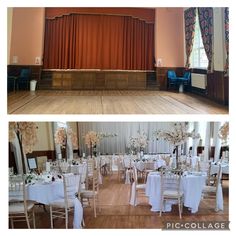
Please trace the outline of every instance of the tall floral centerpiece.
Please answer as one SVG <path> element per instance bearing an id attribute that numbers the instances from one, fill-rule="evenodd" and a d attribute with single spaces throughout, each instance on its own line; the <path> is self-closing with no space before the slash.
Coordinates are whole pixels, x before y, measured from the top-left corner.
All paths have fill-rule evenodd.
<path id="1" fill-rule="evenodd" d="M 145 147 L 147 146 L 148 142 L 147 135 L 143 132 L 138 132 L 138 135 L 134 137 L 135 136 L 131 136 L 129 139 L 127 146 L 131 151 L 132 152 L 138 152 L 142 153 L 143 152 Z"/>
<path id="2" fill-rule="evenodd" d="M 118 135 L 115 133 L 101 133 L 103 132 L 98 133 L 94 131 L 89 131 L 84 137 L 86 146 L 87 146 L 90 151 L 90 155 L 92 159 L 93 153 L 95 157 L 96 155 L 96 148 L 97 146 L 103 138 L 110 137 L 115 137 Z"/>
<path id="3" fill-rule="evenodd" d="M 96 148 L 97 144 L 100 142 L 100 138 L 98 134 L 94 131 L 89 131 L 85 136 L 85 143 L 89 149 L 90 151 L 90 155 L 92 159 L 93 153 L 93 149 Z"/>
<path id="4" fill-rule="evenodd" d="M 178 149 L 179 151 L 179 146 L 185 143 L 186 143 L 188 138 L 194 138 L 192 139 L 200 138 L 200 135 L 195 133 L 195 129 L 190 132 L 188 131 L 189 127 L 188 126 L 188 122 L 178 122 L 173 124 L 173 127 L 171 127 L 171 130 L 159 130 L 154 132 L 154 136 L 157 140 L 161 138 L 162 138 L 167 141 L 168 141 L 175 146 L 176 160 L 176 164 L 178 169 L 179 167 L 179 159 L 178 161 L 179 156 Z"/>
<path id="5" fill-rule="evenodd" d="M 227 145 L 228 141 L 229 131 L 229 122 L 226 122 L 220 127 L 218 135 L 219 137 L 222 141 L 222 145 Z"/>
<path id="6" fill-rule="evenodd" d="M 36 123 L 32 122 L 10 122 L 9 125 L 9 141 L 11 142 L 17 137 L 18 140 L 20 145 L 22 159 L 23 173 L 26 174 L 26 167 L 25 158 L 26 154 L 31 153 L 33 152 L 33 148 L 37 142 L 37 127 Z"/>
<path id="7" fill-rule="evenodd" d="M 61 149 L 61 152 L 65 151 L 66 154 L 66 150 L 68 143 L 69 139 L 71 140 L 72 146 L 73 147 L 77 147 L 78 145 L 77 135 L 73 132 L 73 131 L 69 126 L 67 129 L 64 127 L 59 127 L 56 131 L 54 137 L 55 144 L 59 145 Z M 67 160 L 67 157 L 66 158 Z"/>

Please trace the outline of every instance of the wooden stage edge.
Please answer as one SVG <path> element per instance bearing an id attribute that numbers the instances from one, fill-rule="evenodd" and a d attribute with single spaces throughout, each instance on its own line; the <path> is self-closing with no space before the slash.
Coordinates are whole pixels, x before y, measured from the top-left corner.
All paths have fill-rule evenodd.
<path id="1" fill-rule="evenodd" d="M 156 80 L 155 71 L 137 70 L 111 70 L 89 69 L 83 69 L 79 70 L 75 69 L 65 70 L 56 70 L 49 69 L 41 71 L 41 78 L 39 82 L 39 89 L 58 89 L 65 90 L 96 89 L 111 90 L 109 89 L 130 90 L 145 90 L 148 86 L 148 81 L 151 78 L 155 86 L 157 82 Z"/>

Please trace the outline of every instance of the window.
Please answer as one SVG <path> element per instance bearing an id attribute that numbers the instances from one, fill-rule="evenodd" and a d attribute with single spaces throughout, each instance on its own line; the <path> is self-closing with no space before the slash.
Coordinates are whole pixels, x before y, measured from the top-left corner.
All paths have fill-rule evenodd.
<path id="1" fill-rule="evenodd" d="M 208 61 L 203 44 L 202 40 L 200 27 L 199 24 L 198 13 L 196 17 L 195 32 L 194 41 L 193 45 L 193 49 L 191 55 L 190 61 L 191 63 L 191 67 L 194 68 L 199 68 L 206 69 L 208 66 Z"/>

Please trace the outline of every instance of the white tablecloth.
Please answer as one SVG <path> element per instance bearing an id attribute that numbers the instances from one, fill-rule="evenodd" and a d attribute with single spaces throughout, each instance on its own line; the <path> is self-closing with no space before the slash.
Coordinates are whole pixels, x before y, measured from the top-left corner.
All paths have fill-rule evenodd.
<path id="1" fill-rule="evenodd" d="M 222 174 L 229 174 L 229 164 L 226 163 L 222 163 L 221 166 L 222 170 Z M 214 174 L 218 174 L 219 169 L 219 165 L 212 164 L 211 167 L 211 175 Z"/>
<path id="2" fill-rule="evenodd" d="M 186 175 L 188 176 L 183 176 L 181 179 L 181 187 L 184 193 L 184 206 L 190 208 L 192 213 L 194 213 L 198 211 L 198 207 L 201 200 L 202 191 L 205 183 L 206 178 L 205 174 L 204 176 L 190 175 Z M 149 203 L 152 207 L 151 211 L 160 211 L 161 199 L 161 178 L 159 173 L 157 172 L 153 172 L 148 175 L 146 186 L 146 194 L 149 198 Z M 171 211 L 171 208 L 172 202 L 167 202 L 167 203 L 164 207 L 164 211 L 169 212 L 167 211 Z"/>
<path id="3" fill-rule="evenodd" d="M 27 187 L 28 193 L 28 199 L 31 200 L 48 205 L 52 202 L 59 199 L 64 197 L 64 193 L 63 182 L 62 180 L 57 180 L 57 181 L 49 183 L 43 183 L 39 182 L 32 185 L 28 185 Z M 76 228 L 81 228 L 81 223 L 83 219 L 83 210 L 82 206 L 80 202 L 76 197 L 74 200 L 74 214 L 73 227 Z"/>

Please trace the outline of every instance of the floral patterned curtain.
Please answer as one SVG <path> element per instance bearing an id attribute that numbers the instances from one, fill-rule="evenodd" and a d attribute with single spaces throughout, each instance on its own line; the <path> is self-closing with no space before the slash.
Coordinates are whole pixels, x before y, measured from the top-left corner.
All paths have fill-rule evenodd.
<path id="1" fill-rule="evenodd" d="M 190 56 L 193 48 L 194 36 L 195 32 L 196 14 L 196 8 L 190 8 L 186 10 L 185 10 L 184 14 L 185 26 L 185 39 L 186 55 L 187 57 L 186 62 L 186 66 L 184 67 L 189 68 L 190 66 Z"/>
<path id="2" fill-rule="evenodd" d="M 224 11 L 224 18 L 225 34 L 225 41 L 226 55 L 225 70 L 227 72 L 228 72 L 229 64 L 229 9 L 227 6 Z"/>
<path id="3" fill-rule="evenodd" d="M 198 8 L 199 19 L 199 23 L 204 47 L 208 60 L 208 71 L 211 72 L 212 72 L 213 68 L 213 8 Z"/>

